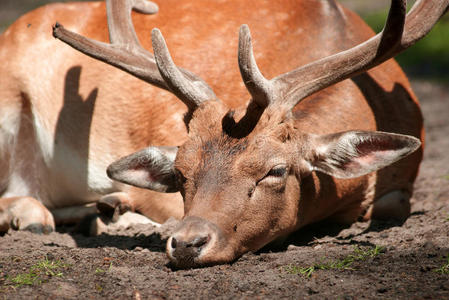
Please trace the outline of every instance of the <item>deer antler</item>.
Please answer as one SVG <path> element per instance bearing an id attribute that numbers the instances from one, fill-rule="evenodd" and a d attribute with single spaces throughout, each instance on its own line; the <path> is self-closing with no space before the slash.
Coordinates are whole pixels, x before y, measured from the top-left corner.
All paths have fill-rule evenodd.
<path id="1" fill-rule="evenodd" d="M 141 46 L 136 35 L 131 18 L 131 9 L 148 14 L 153 14 L 157 12 L 158 8 L 156 4 L 143 0 L 106 0 L 109 35 L 111 44 L 96 41 L 67 30 L 57 22 L 53 28 L 53 35 L 74 48 L 87 55 L 119 68 L 149 83 L 172 92 L 186 104 L 191 111 L 197 108 L 202 102 L 217 99 L 213 91 L 202 79 L 190 72 L 178 67 L 174 64 L 161 34 L 158 30 L 153 32 L 153 48 L 157 59 Z"/>
<path id="2" fill-rule="evenodd" d="M 241 26 L 239 40 L 239 65 L 243 80 L 253 99 L 259 106 L 266 107 L 271 104 L 284 105 L 292 109 L 295 105 L 308 96 L 331 85 L 364 72 L 388 60 L 409 47 L 426 35 L 447 10 L 449 5 L 449 0 L 418 0 L 406 16 L 406 0 L 392 0 L 390 11 L 383 31 L 365 42 L 350 49 L 313 62 L 294 70 L 276 77 L 271 80 L 266 79 L 261 73 L 255 61 L 252 49 L 250 32 L 246 24 Z"/>

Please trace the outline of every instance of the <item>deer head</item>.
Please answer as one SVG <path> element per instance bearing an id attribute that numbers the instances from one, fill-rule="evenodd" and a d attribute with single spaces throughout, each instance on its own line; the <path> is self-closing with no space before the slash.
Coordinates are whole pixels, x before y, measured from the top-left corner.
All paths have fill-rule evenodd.
<path id="1" fill-rule="evenodd" d="M 179 267 L 187 267 L 229 262 L 246 252 L 259 249 L 268 243 L 297 229 L 299 222 L 302 182 L 311 172 L 318 171 L 337 178 L 356 178 L 391 164 L 416 150 L 421 144 L 417 138 L 392 133 L 352 131 L 323 135 L 308 134 L 291 112 L 295 105 L 308 96 L 333 84 L 361 73 L 387 60 L 410 46 L 426 34 L 444 13 L 449 1 L 420 0 L 406 16 L 406 0 L 393 0 L 384 31 L 356 47 L 311 63 L 269 80 L 264 77 L 258 68 L 253 53 L 249 29 L 245 24 L 240 28 L 238 59 L 243 80 L 252 97 L 247 107 L 233 111 L 217 98 L 210 87 L 200 77 L 174 65 L 162 35 L 157 28 L 152 31 L 154 56 L 140 46 L 131 23 L 130 12 L 133 7 L 143 8 L 141 1 L 108 0 L 107 5 L 111 45 L 97 42 L 68 31 L 56 23 L 53 35 L 86 54 L 115 66 L 152 84 L 170 91 L 186 104 L 189 110 L 186 126 L 189 134 L 186 142 L 178 147 L 150 147 L 112 163 L 107 170 L 109 176 L 118 181 L 161 192 L 181 192 L 185 202 L 185 217 L 167 243 L 167 254 L 173 264 Z"/>

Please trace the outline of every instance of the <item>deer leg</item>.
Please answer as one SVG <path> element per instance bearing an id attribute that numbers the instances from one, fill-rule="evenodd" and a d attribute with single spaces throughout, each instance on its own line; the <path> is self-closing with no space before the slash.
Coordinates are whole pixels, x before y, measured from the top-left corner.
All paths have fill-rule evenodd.
<path id="1" fill-rule="evenodd" d="M 103 196 L 97 203 L 97 208 L 101 214 L 108 217 L 115 222 L 119 216 L 129 211 L 133 212 L 137 212 L 158 223 L 164 223 L 168 218 L 173 217 L 177 219 L 181 219 L 183 215 L 183 203 L 182 196 L 178 193 L 158 193 L 153 191 L 131 188 L 129 192 L 116 192 Z"/>
<path id="2" fill-rule="evenodd" d="M 115 230 L 121 227 L 125 228 L 137 224 L 151 224 L 155 226 L 159 226 L 169 218 L 173 217 L 178 219 L 182 218 L 183 212 L 183 201 L 180 194 L 168 194 L 158 193 L 146 190 L 132 188 L 129 193 L 123 192 L 117 192 L 105 195 L 98 201 L 96 206 L 100 214 L 91 217 L 84 220 L 84 224 L 81 224 L 80 230 L 89 235 L 93 236 Z"/>
<path id="3" fill-rule="evenodd" d="M 116 222 L 121 215 L 128 211 L 135 211 L 133 202 L 127 193 L 123 192 L 116 192 L 114 193 L 108 194 L 100 198 L 96 205 L 99 212 L 105 217 L 109 218 L 112 222 Z"/>
<path id="4" fill-rule="evenodd" d="M 39 234 L 52 232 L 55 228 L 55 224 L 53 216 L 47 208 L 39 201 L 31 197 L 12 197 L 10 198 L 0 198 L 0 232 L 5 232 L 10 229 L 19 230 L 28 230 L 34 233 L 39 233 Z"/>
<path id="5" fill-rule="evenodd" d="M 399 190 L 394 190 L 376 199 L 372 205 L 368 209 L 363 219 L 367 220 L 372 219 L 395 219 L 401 221 L 405 221 L 409 217 L 411 208 L 410 203 L 410 195 L 407 191 Z"/>
<path id="6" fill-rule="evenodd" d="M 104 233 L 113 232 L 120 228 L 126 228 L 136 224 L 150 224 L 156 226 L 160 226 L 160 224 L 153 221 L 149 218 L 139 213 L 135 213 L 135 202 L 129 194 L 125 192 L 117 192 L 105 195 L 97 202 L 96 207 L 99 213 L 91 218 L 84 220 L 89 224 L 82 224 L 83 232 L 84 232 L 91 236 L 95 236 Z"/>
<path id="7" fill-rule="evenodd" d="M 121 215 L 113 222 L 109 218 L 102 215 L 98 215 L 94 218 L 90 220 L 88 235 L 92 236 L 96 236 L 105 233 L 115 233 L 118 229 L 123 228 L 127 228 L 139 224 L 150 224 L 159 228 L 160 224 L 155 222 L 143 215 L 138 213 L 127 211 Z"/>
<path id="8" fill-rule="evenodd" d="M 92 215 L 97 214 L 97 209 L 94 203 L 85 205 L 68 207 L 53 209 L 51 209 L 56 225 L 72 224 L 76 224 L 78 223 L 88 216 Z"/>
<path id="9" fill-rule="evenodd" d="M 135 211 L 144 215 L 154 221 L 159 223 L 163 223 L 170 218 L 181 219 L 184 214 L 184 204 L 183 199 L 180 193 L 160 193 L 149 190 L 145 190 L 134 188 L 130 192 L 130 196 L 132 197 L 135 209 Z"/>

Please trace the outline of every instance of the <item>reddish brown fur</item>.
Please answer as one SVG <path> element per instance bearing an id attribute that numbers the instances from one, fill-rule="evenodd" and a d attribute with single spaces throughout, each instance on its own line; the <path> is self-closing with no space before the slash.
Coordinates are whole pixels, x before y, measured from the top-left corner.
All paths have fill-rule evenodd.
<path id="1" fill-rule="evenodd" d="M 155 88 L 111 67 L 80 54 L 51 37 L 51 26 L 56 20 L 69 29 L 96 40 L 107 41 L 106 17 L 104 4 L 90 3 L 77 3 L 69 10 L 67 5 L 50 5 L 34 11 L 18 20 L 0 39 L 0 60 L 10 62 L 0 67 L 1 79 L 0 101 L 2 106 L 16 106 L 22 99 L 19 95 L 27 95 L 34 114 L 40 115 L 46 121 L 45 128 L 51 135 L 67 139 L 70 147 L 85 161 L 98 162 L 101 167 L 123 156 L 150 145 L 182 145 L 176 163 L 190 184 L 196 183 L 202 188 L 199 192 L 191 187 L 185 197 L 185 215 L 203 217 L 218 225 L 231 222 L 238 212 L 251 209 L 234 199 L 245 196 L 232 184 L 249 177 L 256 177 L 267 171 L 265 163 L 274 153 L 283 152 L 290 161 L 301 149 L 281 146 L 291 140 L 307 146 L 303 133 L 324 134 L 350 130 L 377 130 L 406 134 L 424 139 L 423 124 L 418 102 L 407 79 L 397 64 L 391 60 L 351 80 L 346 80 L 311 96 L 296 106 L 291 119 L 280 125 L 287 112 L 266 110 L 253 131 L 230 126 L 228 132 L 222 132 L 223 120 L 231 108 L 236 108 L 235 121 L 243 117 L 249 96 L 239 74 L 236 56 L 238 27 L 245 22 L 252 30 L 256 60 L 265 77 L 270 78 L 315 60 L 346 49 L 364 41 L 373 35 L 372 31 L 359 17 L 332 1 L 289 0 L 281 1 L 213 1 L 199 0 L 186 3 L 172 0 L 158 2 L 161 10 L 154 16 L 132 15 L 136 30 L 143 47 L 150 49 L 149 29 L 157 26 L 164 34 L 176 64 L 199 75 L 210 85 L 226 106 L 217 102 L 207 103 L 195 112 L 187 133 L 182 118 L 187 108 L 169 92 Z M 276 211 L 266 232 L 266 221 L 257 210 L 252 212 L 253 219 L 241 222 L 251 224 L 243 233 L 223 232 L 234 236 L 220 258 L 214 257 L 214 261 L 227 261 L 246 251 L 257 249 L 273 239 L 307 224 L 329 217 L 344 221 L 353 221 L 369 207 L 375 199 L 392 190 L 406 190 L 410 195 L 422 156 L 422 149 L 378 173 L 375 187 L 370 184 L 376 173 L 349 180 L 340 180 L 314 173 L 305 177 L 300 176 L 301 170 L 289 170 L 289 186 L 283 207 L 272 207 L 265 203 L 260 209 Z M 148 192 L 116 184 L 107 191 L 87 186 L 80 190 L 80 203 L 96 200 L 101 194 L 121 190 L 129 192 L 134 208 L 160 223 L 171 215 L 182 217 L 182 201 L 177 195 Z M 199 183 L 214 180 L 229 180 L 225 190 L 214 190 L 214 186 Z M 270 149 L 265 149 L 254 140 L 259 137 L 269 140 Z M 234 149 L 232 155 L 216 156 L 224 149 Z M 191 163 L 201 161 L 203 168 L 191 169 Z M 65 108 L 69 113 L 66 119 L 57 122 Z M 212 146 L 211 153 L 213 161 L 209 163 L 206 151 Z M 56 199 L 49 199 L 54 207 L 63 205 Z M 257 150 L 266 157 L 252 156 Z M 35 52 L 33 56 L 25 54 L 31 49 Z M 236 245 L 246 238 L 247 244 Z M 210 213 L 226 211 L 226 215 Z M 197 201 L 208 201 L 203 206 Z"/>

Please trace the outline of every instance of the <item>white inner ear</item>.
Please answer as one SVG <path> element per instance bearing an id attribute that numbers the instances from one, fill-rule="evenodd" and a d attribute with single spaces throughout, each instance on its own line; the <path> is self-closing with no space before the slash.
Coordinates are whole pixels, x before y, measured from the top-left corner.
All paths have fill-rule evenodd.
<path id="1" fill-rule="evenodd" d="M 389 161 L 394 160 L 397 155 L 400 151 L 390 150 L 380 150 L 378 151 L 374 151 L 370 153 L 367 155 L 363 155 L 355 158 L 354 161 L 355 161 L 363 167 L 368 167 L 374 163 L 375 163 L 380 160 L 387 160 Z M 352 163 L 347 164 L 350 166 Z"/>
<path id="2" fill-rule="evenodd" d="M 132 178 L 133 184 L 141 186 L 143 186 L 147 185 L 149 181 L 153 181 L 148 171 L 141 169 L 132 169 L 128 170 L 125 170 L 121 172 L 120 177 L 125 178 Z"/>
<path id="3" fill-rule="evenodd" d="M 352 178 L 364 175 L 389 165 L 416 150 L 420 144 L 419 140 L 414 137 L 390 133 L 374 132 L 360 132 L 354 131 L 320 137 L 317 138 L 318 144 L 315 150 L 317 156 L 316 160 L 312 162 L 313 170 L 320 171 L 338 178 Z"/>
<path id="4" fill-rule="evenodd" d="M 108 175 L 109 177 L 118 181 L 136 186 L 153 190 L 160 192 L 173 192 L 177 189 L 173 167 L 173 161 L 176 157 L 177 147 L 164 147 L 150 147 L 125 157 L 124 157 L 113 163 L 108 168 Z"/>
<path id="5" fill-rule="evenodd" d="M 325 163 L 333 168 L 341 165 L 349 159 L 347 158 L 353 158 L 358 156 L 357 150 L 354 144 L 363 142 L 363 138 L 352 133 L 347 133 L 335 141 L 331 143 L 327 144 L 322 144 L 317 147 L 316 151 L 319 157 L 322 157 Z"/>

